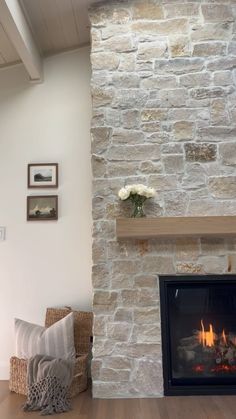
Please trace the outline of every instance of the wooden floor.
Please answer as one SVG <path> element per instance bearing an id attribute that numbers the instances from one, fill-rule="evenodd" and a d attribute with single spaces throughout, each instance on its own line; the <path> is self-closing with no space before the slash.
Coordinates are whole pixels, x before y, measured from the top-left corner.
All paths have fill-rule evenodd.
<path id="1" fill-rule="evenodd" d="M 236 419 L 236 396 L 208 396 L 174 397 L 168 397 L 156 399 L 127 399 L 105 400 L 92 399 L 90 389 L 88 391 L 80 394 L 73 402 L 73 409 L 71 412 L 55 416 L 55 417 L 69 419 Z M 25 400 L 24 397 L 9 392 L 8 387 L 8 382 L 0 381 L 0 419 L 29 419 L 40 418 L 39 412 L 29 413 L 22 412 L 21 407 Z"/>

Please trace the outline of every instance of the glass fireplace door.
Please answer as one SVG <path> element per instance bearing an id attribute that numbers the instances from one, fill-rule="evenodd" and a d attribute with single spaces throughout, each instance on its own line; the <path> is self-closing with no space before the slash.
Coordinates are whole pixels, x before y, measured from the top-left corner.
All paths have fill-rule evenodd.
<path id="1" fill-rule="evenodd" d="M 163 343 L 163 366 L 166 371 L 165 376 L 168 386 L 190 389 L 189 394 L 195 394 L 191 390 L 195 389 L 199 394 L 208 388 L 209 392 L 214 394 L 214 389 L 224 386 L 232 386 L 236 385 L 236 277 L 220 276 L 189 277 L 160 277 L 161 296 L 162 337 Z"/>

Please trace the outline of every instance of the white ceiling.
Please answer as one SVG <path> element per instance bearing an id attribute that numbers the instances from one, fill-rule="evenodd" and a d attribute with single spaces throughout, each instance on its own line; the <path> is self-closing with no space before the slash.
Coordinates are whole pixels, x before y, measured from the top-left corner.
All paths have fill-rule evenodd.
<path id="1" fill-rule="evenodd" d="M 19 0 L 25 16 L 31 29 L 35 42 L 42 56 L 52 55 L 70 49 L 74 49 L 90 43 L 90 31 L 88 13 L 88 8 L 91 3 L 97 2 L 100 0 Z M 8 37 L 4 29 L 4 21 L 1 21 L 0 15 L 0 67 L 5 67 L 20 62 L 20 58 Z"/>

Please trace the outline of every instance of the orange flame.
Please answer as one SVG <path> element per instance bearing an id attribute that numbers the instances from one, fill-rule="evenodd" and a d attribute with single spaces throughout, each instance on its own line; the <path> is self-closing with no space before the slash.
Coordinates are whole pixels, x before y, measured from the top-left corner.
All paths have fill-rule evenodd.
<path id="1" fill-rule="evenodd" d="M 225 345 L 227 344 L 227 341 L 224 329 L 223 328 L 222 335 L 222 340 Z"/>
<path id="2" fill-rule="evenodd" d="M 214 333 L 212 324 L 209 325 L 209 331 L 205 331 L 205 326 L 204 328 L 203 320 L 201 320 L 201 331 L 199 331 L 199 341 L 204 347 L 206 346 L 210 347 L 214 346 Z"/>

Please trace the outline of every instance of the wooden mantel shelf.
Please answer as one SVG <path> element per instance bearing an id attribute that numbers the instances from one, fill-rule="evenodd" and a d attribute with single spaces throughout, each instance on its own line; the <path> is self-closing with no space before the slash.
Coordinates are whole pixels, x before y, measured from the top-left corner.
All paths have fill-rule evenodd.
<path id="1" fill-rule="evenodd" d="M 170 217 L 148 218 L 120 218 L 116 220 L 116 233 L 118 239 L 139 239 L 164 238 L 172 238 L 184 236 L 199 237 L 207 236 L 216 237 L 236 236 L 236 216 L 209 216 L 203 217 Z"/>

